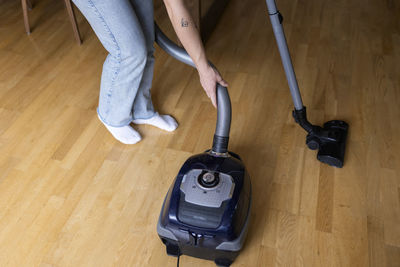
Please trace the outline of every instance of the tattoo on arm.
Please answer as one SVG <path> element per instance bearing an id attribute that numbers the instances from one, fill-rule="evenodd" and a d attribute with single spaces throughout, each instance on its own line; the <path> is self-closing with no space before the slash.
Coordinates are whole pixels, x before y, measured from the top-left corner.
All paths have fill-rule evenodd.
<path id="1" fill-rule="evenodd" d="M 184 27 L 188 27 L 189 23 L 188 21 L 183 18 L 181 20 L 181 26 Z"/>

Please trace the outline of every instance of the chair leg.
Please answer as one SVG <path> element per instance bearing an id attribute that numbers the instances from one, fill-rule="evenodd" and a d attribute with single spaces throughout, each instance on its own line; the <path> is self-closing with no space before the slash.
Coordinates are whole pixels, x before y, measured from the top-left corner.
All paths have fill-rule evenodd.
<path id="1" fill-rule="evenodd" d="M 73 30 L 75 38 L 79 45 L 82 43 L 79 30 L 77 24 L 73 8 L 71 1 L 72 0 L 64 0 L 66 5 L 67 10 L 69 17 Z"/>
<path id="2" fill-rule="evenodd" d="M 29 35 L 31 33 L 30 28 L 28 15 L 28 11 L 27 0 L 21 0 L 22 7 L 24 20 L 25 29 L 27 34 Z"/>

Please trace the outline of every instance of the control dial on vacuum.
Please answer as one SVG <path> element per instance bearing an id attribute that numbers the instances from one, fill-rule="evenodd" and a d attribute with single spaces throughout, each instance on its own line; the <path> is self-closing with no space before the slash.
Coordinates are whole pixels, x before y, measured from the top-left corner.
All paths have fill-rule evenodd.
<path id="1" fill-rule="evenodd" d="M 198 181 L 200 185 L 206 188 L 211 188 L 215 186 L 219 183 L 219 177 L 218 173 L 206 172 L 204 172 L 200 175 L 199 176 Z"/>
<path id="2" fill-rule="evenodd" d="M 235 186 L 235 184 L 232 177 L 228 174 L 224 173 L 201 169 L 192 169 L 183 176 L 180 188 L 181 191 L 184 195 L 184 201 L 190 203 L 206 207 L 219 208 L 225 200 L 231 199 Z"/>

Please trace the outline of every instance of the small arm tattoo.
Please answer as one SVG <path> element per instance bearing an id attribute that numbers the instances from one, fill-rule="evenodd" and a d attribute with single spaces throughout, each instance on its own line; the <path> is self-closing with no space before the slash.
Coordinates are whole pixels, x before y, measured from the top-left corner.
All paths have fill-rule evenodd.
<path id="1" fill-rule="evenodd" d="M 188 21 L 183 18 L 181 20 L 181 26 L 184 27 L 188 27 L 189 23 Z"/>

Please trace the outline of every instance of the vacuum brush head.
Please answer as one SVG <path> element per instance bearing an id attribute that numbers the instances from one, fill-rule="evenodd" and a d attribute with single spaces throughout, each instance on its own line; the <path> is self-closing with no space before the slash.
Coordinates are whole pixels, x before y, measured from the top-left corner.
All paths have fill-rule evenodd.
<path id="1" fill-rule="evenodd" d="M 307 146 L 311 149 L 316 145 L 317 145 L 316 149 L 320 149 L 317 154 L 317 159 L 324 163 L 328 164 L 328 165 L 340 168 L 343 167 L 347 133 L 348 133 L 348 125 L 345 121 L 333 120 L 325 123 L 323 127 L 319 132 L 317 137 L 316 134 L 308 134 L 306 141 Z M 315 143 L 314 141 L 319 139 L 320 140 Z"/>
<path id="2" fill-rule="evenodd" d="M 302 126 L 308 133 L 306 140 L 307 146 L 312 150 L 318 150 L 317 157 L 318 160 L 331 166 L 342 168 L 344 163 L 344 158 L 346 145 L 346 141 L 349 127 L 346 122 L 338 120 L 327 121 L 322 127 L 313 125 L 308 122 L 306 115 L 306 109 L 304 106 L 302 110 L 293 110 L 293 116 L 296 122 Z"/>

